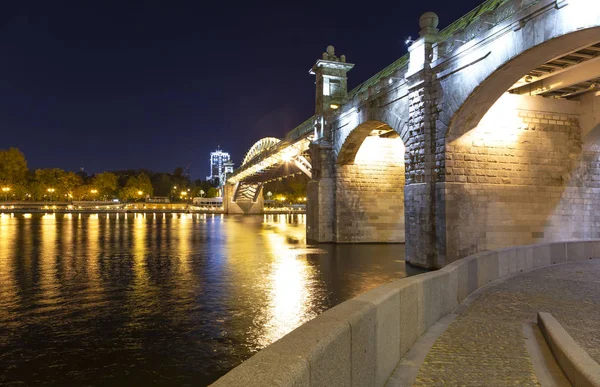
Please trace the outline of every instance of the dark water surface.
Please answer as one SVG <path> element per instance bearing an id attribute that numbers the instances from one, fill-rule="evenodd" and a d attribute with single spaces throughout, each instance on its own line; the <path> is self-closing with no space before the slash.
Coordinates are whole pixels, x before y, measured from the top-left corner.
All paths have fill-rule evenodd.
<path id="1" fill-rule="evenodd" d="M 407 275 L 403 245 L 305 245 L 304 215 L 275 215 L 248 217 L 188 214 L 98 214 L 2 214 L 0 218 L 0 385 L 149 385 L 207 385 L 251 355 L 332 306 L 384 283 Z"/>

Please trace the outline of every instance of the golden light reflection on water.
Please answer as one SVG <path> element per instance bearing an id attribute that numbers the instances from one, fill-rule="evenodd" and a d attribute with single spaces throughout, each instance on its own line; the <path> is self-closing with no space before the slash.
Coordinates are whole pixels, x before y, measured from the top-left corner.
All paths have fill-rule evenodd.
<path id="1" fill-rule="evenodd" d="M 88 217 L 86 226 L 87 236 L 87 244 L 85 245 L 87 262 L 87 275 L 90 282 L 90 287 L 95 290 L 97 295 L 101 294 L 101 284 L 98 265 L 98 261 L 100 254 L 100 220 L 96 217 Z M 84 230 L 81 226 L 78 230 Z M 106 231 L 108 232 L 109 227 L 106 227 Z"/>
<path id="2" fill-rule="evenodd" d="M 60 302 L 60 298 L 59 285 L 57 271 L 57 251 L 56 247 L 57 241 L 57 235 L 56 214 L 43 214 L 41 221 L 41 228 L 40 232 L 41 244 L 40 265 L 39 269 L 40 273 L 40 289 L 43 296 L 43 303 L 48 306 L 54 305 Z"/>
<path id="3" fill-rule="evenodd" d="M 17 234 L 15 228 L 15 224 L 11 221 L 11 217 L 6 214 L 0 214 L 0 321 L 8 321 L 15 317 L 8 306 L 19 301 L 16 289 L 16 284 L 12 252 L 14 248 L 15 241 Z"/>
<path id="4" fill-rule="evenodd" d="M 145 261 L 147 249 L 146 235 L 147 227 L 143 214 L 134 214 L 133 231 L 133 256 L 134 262 L 133 267 L 135 282 L 135 287 L 136 291 L 143 292 L 143 290 L 147 285 L 146 261 Z"/>
<path id="5" fill-rule="evenodd" d="M 34 214 L 32 218 L 0 216 L 0 329 L 7 329 L 13 342 L 0 339 L 0 364 L 4 353 L 15 360 L 19 375 L 25 379 L 30 375 L 32 361 L 41 369 L 52 369 L 60 361 L 77 371 L 82 380 L 78 385 L 90 385 L 104 377 L 117 361 L 131 371 L 134 378 L 153 384 L 157 371 L 164 366 L 185 377 L 185 384 L 209 384 L 219 375 L 329 307 L 338 302 L 354 295 L 341 288 L 342 284 L 353 291 L 362 286 L 362 279 L 388 281 L 389 277 L 378 277 L 369 270 L 378 258 L 369 253 L 363 255 L 367 260 L 356 259 L 359 254 L 323 255 L 327 249 L 306 246 L 303 215 L 269 215 L 265 217 L 243 217 L 212 215 L 147 214 L 73 215 Z M 71 348 L 94 348 L 99 342 L 116 344 L 101 351 L 83 351 L 74 357 Z M 68 374 L 62 379 L 56 385 L 67 384 L 74 375 Z M 27 339 L 36 345 L 22 346 Z M 350 274 L 360 272 L 359 281 Z M 31 324 L 32 315 L 39 324 Z"/>
<path id="6" fill-rule="evenodd" d="M 66 280 L 71 280 L 74 275 L 77 275 L 81 261 L 75 258 L 75 254 L 72 254 L 73 238 L 73 219 L 72 214 L 64 214 L 63 220 L 60 223 L 60 240 L 58 240 L 60 250 L 60 258 L 62 262 L 62 266 L 63 274 Z"/>
<path id="7" fill-rule="evenodd" d="M 268 294 L 268 301 L 266 307 L 261 310 L 262 315 L 260 319 L 264 324 L 261 329 L 261 333 L 256 339 L 256 344 L 258 348 L 264 347 L 279 339 L 305 322 L 315 317 L 317 313 L 315 309 L 315 297 L 318 297 L 312 285 L 315 268 L 309 264 L 303 250 L 294 248 L 296 243 L 303 242 L 304 236 L 301 228 L 296 225 L 292 225 L 292 217 L 285 215 L 270 215 L 266 220 L 269 231 L 263 234 L 266 244 L 267 252 L 271 258 L 271 262 L 268 275 L 264 280 Z"/>
<path id="8" fill-rule="evenodd" d="M 191 214 L 182 214 L 179 220 L 177 225 L 178 229 L 178 243 L 179 273 L 184 276 L 184 280 L 189 279 L 189 271 L 190 273 L 189 264 L 189 255 L 191 251 L 190 246 L 191 229 L 193 225 L 192 216 Z"/>

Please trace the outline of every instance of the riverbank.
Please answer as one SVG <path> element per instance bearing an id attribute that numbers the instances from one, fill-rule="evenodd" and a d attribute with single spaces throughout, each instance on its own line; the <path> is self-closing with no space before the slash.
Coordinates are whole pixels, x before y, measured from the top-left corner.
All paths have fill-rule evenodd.
<path id="1" fill-rule="evenodd" d="M 151 203 L 107 204 L 102 202 L 80 205 L 69 203 L 36 202 L 34 203 L 9 202 L 0 205 L 0 213 L 7 214 L 13 213 L 17 214 L 36 213 L 179 213 L 218 214 L 226 214 L 222 206 L 197 206 L 186 204 L 174 203 L 167 203 L 163 204 Z M 263 214 L 304 214 L 307 212 L 303 209 L 284 207 L 278 208 L 264 208 Z"/>

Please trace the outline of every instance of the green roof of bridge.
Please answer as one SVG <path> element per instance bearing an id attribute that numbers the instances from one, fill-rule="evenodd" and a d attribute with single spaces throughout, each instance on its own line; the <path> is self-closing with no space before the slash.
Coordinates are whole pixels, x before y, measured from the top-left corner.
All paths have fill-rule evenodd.
<path id="1" fill-rule="evenodd" d="M 405 66 L 408 64 L 409 56 L 410 55 L 406 54 L 398 59 L 388 66 L 370 78 L 366 81 L 356 87 L 349 92 L 349 96 L 350 98 L 365 91 L 370 87 L 378 83 L 382 79 L 387 77 L 393 74 L 396 70 Z"/>
<path id="2" fill-rule="evenodd" d="M 476 21 L 484 14 L 496 10 L 497 8 L 510 1 L 511 0 L 488 0 L 483 3 L 442 30 L 439 35 L 441 39 L 445 39 L 462 30 L 466 28 Z"/>

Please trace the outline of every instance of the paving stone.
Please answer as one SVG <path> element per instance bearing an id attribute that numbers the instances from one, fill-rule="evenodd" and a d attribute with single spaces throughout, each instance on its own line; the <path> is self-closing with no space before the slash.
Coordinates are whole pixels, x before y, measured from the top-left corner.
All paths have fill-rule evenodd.
<path id="1" fill-rule="evenodd" d="M 600 260 L 589 260 L 539 269 L 513 278 L 488 289 L 469 305 L 461 316 L 457 318 L 434 344 L 419 371 L 415 386 L 453 385 L 492 386 L 538 386 L 539 382 L 536 376 L 526 348 L 522 328 L 523 323 L 535 324 L 538 311 L 550 312 L 564 327 L 567 331 L 596 361 L 600 363 Z"/>

